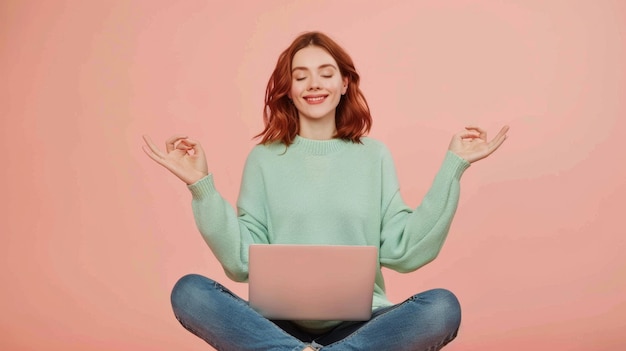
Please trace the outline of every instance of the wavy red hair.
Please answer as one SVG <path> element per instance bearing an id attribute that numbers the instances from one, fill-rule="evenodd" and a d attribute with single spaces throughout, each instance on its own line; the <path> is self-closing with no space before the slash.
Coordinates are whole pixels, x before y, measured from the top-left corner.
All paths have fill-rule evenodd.
<path id="1" fill-rule="evenodd" d="M 360 138 L 369 132 L 372 122 L 370 111 L 366 100 L 359 87 L 360 78 L 350 57 L 347 52 L 328 36 L 319 32 L 308 32 L 300 35 L 292 43 L 279 57 L 275 68 L 268 82 L 265 95 L 265 105 L 263 113 L 265 129 L 255 137 L 262 137 L 261 144 L 280 142 L 288 146 L 292 144 L 299 131 L 298 111 L 288 97 L 292 80 L 292 61 L 295 54 L 300 50 L 308 46 L 317 46 L 327 51 L 337 62 L 342 78 L 348 77 L 348 87 L 346 93 L 341 99 L 337 107 L 335 120 L 337 132 L 335 137 L 360 143 Z"/>

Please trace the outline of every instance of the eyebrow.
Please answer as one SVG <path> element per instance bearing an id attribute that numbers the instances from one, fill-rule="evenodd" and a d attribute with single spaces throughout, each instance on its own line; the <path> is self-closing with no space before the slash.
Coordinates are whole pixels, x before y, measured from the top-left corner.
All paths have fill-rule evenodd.
<path id="1" fill-rule="evenodd" d="M 334 68 L 335 70 L 339 70 L 338 69 L 335 65 L 331 64 L 323 64 L 318 67 L 318 69 L 321 69 L 329 67 Z M 306 67 L 299 66 L 297 67 L 292 68 L 292 73 L 297 70 L 310 70 Z"/>

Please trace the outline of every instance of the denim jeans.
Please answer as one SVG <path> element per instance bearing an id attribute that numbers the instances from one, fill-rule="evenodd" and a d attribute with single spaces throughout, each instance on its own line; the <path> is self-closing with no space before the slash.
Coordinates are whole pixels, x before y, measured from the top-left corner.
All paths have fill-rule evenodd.
<path id="1" fill-rule="evenodd" d="M 171 300 L 175 316 L 184 327 L 220 351 L 261 350 L 292 351 L 302 351 L 306 346 L 325 351 L 353 350 L 424 351 L 438 350 L 455 338 L 460 324 L 461 315 L 459 302 L 451 292 L 443 289 L 430 290 L 413 296 L 402 303 L 374 310 L 371 320 L 363 322 L 345 322 L 324 334 L 310 334 L 299 329 L 289 321 L 273 321 L 265 318 L 250 307 L 246 301 L 240 298 L 218 283 L 205 277 L 193 274 L 185 276 L 178 281 L 172 292 Z"/>

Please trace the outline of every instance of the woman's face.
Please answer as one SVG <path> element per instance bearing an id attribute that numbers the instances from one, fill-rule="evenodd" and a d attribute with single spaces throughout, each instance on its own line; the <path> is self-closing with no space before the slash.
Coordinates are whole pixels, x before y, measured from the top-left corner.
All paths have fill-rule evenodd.
<path id="1" fill-rule="evenodd" d="M 292 60 L 292 81 L 289 96 L 298 110 L 300 120 L 307 119 L 314 121 L 319 121 L 331 119 L 334 121 L 336 108 L 342 96 L 346 91 L 348 82 L 347 78 L 342 77 L 335 59 L 325 49 L 315 46 L 309 46 L 297 51 Z"/>

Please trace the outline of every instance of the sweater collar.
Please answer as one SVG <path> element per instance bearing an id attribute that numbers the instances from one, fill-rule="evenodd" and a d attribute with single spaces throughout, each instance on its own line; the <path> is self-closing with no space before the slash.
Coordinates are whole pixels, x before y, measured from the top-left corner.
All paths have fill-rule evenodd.
<path id="1" fill-rule="evenodd" d="M 293 145 L 304 152 L 315 155 L 324 155 L 341 150 L 346 144 L 350 142 L 342 139 L 316 140 L 304 138 L 298 135 L 296 135 Z"/>

